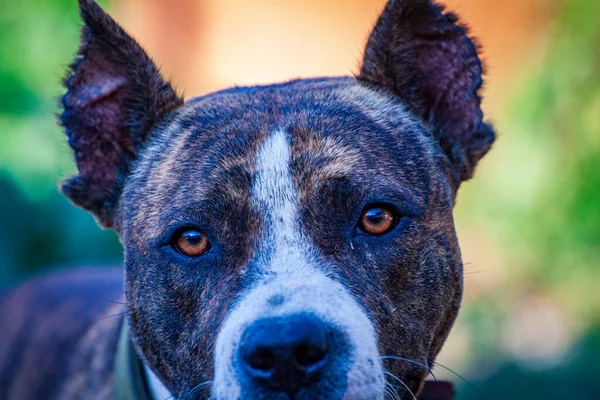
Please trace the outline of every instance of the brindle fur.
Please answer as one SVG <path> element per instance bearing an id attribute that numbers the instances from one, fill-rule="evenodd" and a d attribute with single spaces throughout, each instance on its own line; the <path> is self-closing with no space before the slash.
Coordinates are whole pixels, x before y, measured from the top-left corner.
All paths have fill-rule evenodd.
<path id="1" fill-rule="evenodd" d="M 320 252 L 327 275 L 344 285 L 363 308 L 376 330 L 380 355 L 396 355 L 431 367 L 457 315 L 462 295 L 462 264 L 451 211 L 460 182 L 471 177 L 477 161 L 488 151 L 494 139 L 493 130 L 482 121 L 478 91 L 481 84 L 481 67 L 475 47 L 455 18 L 425 0 L 390 1 L 369 40 L 360 74 L 354 77 L 301 80 L 271 86 L 235 88 L 182 102 L 138 45 L 91 0 L 80 0 L 84 25 L 80 55 L 67 82 L 62 120 L 75 153 L 79 175 L 66 181 L 62 190 L 74 203 L 92 212 L 101 225 L 117 229 L 125 249 L 125 306 L 117 303 L 122 296 L 120 273 L 96 270 L 56 275 L 27 284 L 1 299 L 0 314 L 4 323 L 0 351 L 0 399 L 108 399 L 114 396 L 112 365 L 121 317 L 107 317 L 125 310 L 137 352 L 176 396 L 213 377 L 215 340 L 229 311 L 252 286 L 257 273 L 253 261 L 264 220 L 248 199 L 258 148 L 275 131 L 283 131 L 290 140 L 291 167 L 303 232 Z M 354 237 L 353 228 L 367 202 L 392 201 L 405 215 L 396 231 L 384 237 Z M 169 248 L 170 235 L 181 226 L 198 226 L 209 238 L 214 248 L 209 255 L 195 260 L 184 259 Z M 393 374 L 420 387 L 428 371 L 412 363 L 385 360 L 384 367 Z M 198 392 L 194 398 L 206 399 L 210 391 Z"/>

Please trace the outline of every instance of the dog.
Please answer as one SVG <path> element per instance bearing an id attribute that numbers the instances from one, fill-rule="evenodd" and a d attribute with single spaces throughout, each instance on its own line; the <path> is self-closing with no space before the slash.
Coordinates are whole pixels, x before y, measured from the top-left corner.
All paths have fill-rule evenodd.
<path id="1" fill-rule="evenodd" d="M 416 399 L 459 311 L 463 289 L 461 257 L 453 220 L 453 208 L 460 184 L 473 176 L 477 162 L 490 150 L 496 136 L 480 110 L 482 71 L 478 48 L 456 16 L 428 0 L 389 0 L 368 40 L 358 75 L 350 77 L 303 79 L 267 86 L 237 87 L 185 101 L 162 76 L 143 49 L 92 0 L 78 0 L 83 24 L 80 50 L 66 77 L 61 119 L 77 166 L 77 175 L 65 180 L 60 188 L 72 203 L 92 213 L 100 226 L 116 230 L 124 247 L 125 271 L 109 269 L 66 271 L 33 280 L 3 295 L 0 305 L 3 338 L 0 344 L 0 398 L 5 399 L 309 399 Z"/>

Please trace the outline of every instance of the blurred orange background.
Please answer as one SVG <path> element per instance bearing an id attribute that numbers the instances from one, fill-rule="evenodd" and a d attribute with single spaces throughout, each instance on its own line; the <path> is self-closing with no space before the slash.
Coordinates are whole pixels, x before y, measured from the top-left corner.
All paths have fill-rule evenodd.
<path id="1" fill-rule="evenodd" d="M 110 7 L 115 17 L 144 47 L 178 87 L 184 89 L 187 96 L 195 96 L 233 85 L 246 85 L 275 82 L 300 77 L 348 75 L 357 71 L 365 42 L 372 27 L 385 4 L 384 0 L 305 0 L 301 1 L 279 0 L 255 0 L 246 2 L 233 0 L 130 0 L 113 2 Z M 527 65 L 532 57 L 540 57 L 544 49 L 548 23 L 554 11 L 553 0 L 515 0 L 493 1 L 471 0 L 450 0 L 445 2 L 448 9 L 457 12 L 483 46 L 483 53 L 488 69 L 486 84 L 486 105 L 492 115 L 494 106 L 498 104 L 514 74 L 518 74 L 522 65 Z"/>

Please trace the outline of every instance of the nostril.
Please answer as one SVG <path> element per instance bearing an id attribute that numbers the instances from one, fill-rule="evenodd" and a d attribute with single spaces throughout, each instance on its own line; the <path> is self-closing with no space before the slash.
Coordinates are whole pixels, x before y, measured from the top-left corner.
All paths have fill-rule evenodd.
<path id="1" fill-rule="evenodd" d="M 272 349 L 264 347 L 260 347 L 245 355 L 244 358 L 245 362 L 252 368 L 261 371 L 268 372 L 274 368 L 276 364 L 275 355 Z"/>
<path id="2" fill-rule="evenodd" d="M 328 352 L 328 345 L 324 342 L 318 345 L 305 344 L 307 343 L 299 345 L 296 349 L 294 353 L 294 358 L 296 363 L 301 367 L 305 369 L 313 369 L 317 367 L 324 362 L 325 359 Z"/>

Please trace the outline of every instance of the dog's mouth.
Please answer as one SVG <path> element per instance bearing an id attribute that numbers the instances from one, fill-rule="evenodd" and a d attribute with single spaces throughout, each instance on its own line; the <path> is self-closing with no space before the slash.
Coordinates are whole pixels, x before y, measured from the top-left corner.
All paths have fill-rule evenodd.
<path id="1" fill-rule="evenodd" d="M 238 398 L 246 400 L 271 398 L 281 400 L 342 398 L 343 399 L 381 399 L 404 400 L 416 399 L 421 382 L 420 378 L 412 378 L 408 375 L 400 377 L 385 371 L 386 379 L 383 390 L 383 395 L 363 393 L 358 397 L 350 393 L 341 397 L 330 393 L 321 393 L 317 395 L 309 392 L 309 389 L 299 389 L 311 380 L 302 380 L 299 387 L 288 387 L 289 391 L 281 390 L 285 386 L 275 386 L 276 390 L 270 393 L 266 391 L 252 394 L 250 388 L 243 388 L 242 393 Z M 218 400 L 231 400 L 228 398 L 213 396 L 213 381 L 202 382 L 181 391 L 178 396 L 174 396 L 162 385 L 158 379 L 150 370 L 146 369 L 146 378 L 152 392 L 151 397 L 136 396 L 139 400 L 151 399 L 156 400 L 168 399 L 191 400 L 211 399 Z M 448 382 L 426 382 L 422 391 L 426 399 L 429 395 L 438 400 L 451 400 L 453 396 L 453 388 Z M 289 384 L 289 378 L 280 377 L 279 385 Z"/>

